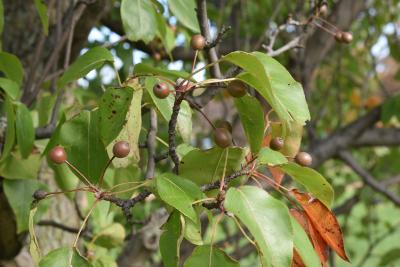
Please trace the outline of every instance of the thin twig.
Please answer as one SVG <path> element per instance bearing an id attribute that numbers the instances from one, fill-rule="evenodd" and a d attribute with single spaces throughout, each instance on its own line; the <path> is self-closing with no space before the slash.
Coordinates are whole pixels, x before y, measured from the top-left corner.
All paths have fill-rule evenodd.
<path id="1" fill-rule="evenodd" d="M 62 224 L 51 220 L 42 220 L 38 222 L 37 225 L 42 226 L 48 226 L 60 229 L 67 232 L 72 233 L 78 233 L 79 231 L 79 229 Z M 84 229 L 82 233 L 82 236 L 89 239 L 91 238 L 90 234 L 87 233 L 85 229 Z"/>
<path id="2" fill-rule="evenodd" d="M 367 185 L 377 192 L 380 193 L 393 202 L 396 206 L 400 206 L 400 197 L 396 194 L 386 189 L 386 187 L 382 184 L 377 181 L 371 174 L 359 165 L 349 152 L 345 151 L 341 151 L 340 153 L 339 151 L 339 158 L 349 166 L 354 172 L 358 174 Z"/>
<path id="3" fill-rule="evenodd" d="M 232 27 L 228 26 L 222 25 L 222 27 L 220 31 L 218 33 L 216 37 L 213 41 L 208 42 L 205 47 L 207 49 L 208 49 L 212 48 L 216 46 L 222 41 L 223 37 L 231 28 Z"/>
<path id="4" fill-rule="evenodd" d="M 175 101 L 173 106 L 171 118 L 169 122 L 168 135 L 168 137 L 169 155 L 174 163 L 173 172 L 177 174 L 178 174 L 179 170 L 179 158 L 176 151 L 176 126 L 181 104 L 184 98 L 185 94 L 184 92 L 176 91 Z"/>

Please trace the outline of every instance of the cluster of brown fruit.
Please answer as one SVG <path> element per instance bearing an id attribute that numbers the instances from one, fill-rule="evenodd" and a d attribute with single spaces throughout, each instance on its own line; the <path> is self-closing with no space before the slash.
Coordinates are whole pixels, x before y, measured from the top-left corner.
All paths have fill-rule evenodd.
<path id="1" fill-rule="evenodd" d="M 348 44 L 352 42 L 353 38 L 353 35 L 349 32 L 336 31 L 335 37 L 336 41 L 340 43 L 344 43 Z"/>
<path id="2" fill-rule="evenodd" d="M 161 99 L 163 99 L 167 98 L 170 92 L 170 90 L 166 82 L 159 82 L 153 86 L 153 92 L 155 96 Z M 193 36 L 192 37 L 190 43 L 192 49 L 197 51 L 199 50 L 203 50 L 206 45 L 206 41 L 204 37 L 202 35 L 198 34 Z M 185 81 L 183 80 L 177 80 L 176 87 L 183 85 L 181 83 Z"/>
<path id="3" fill-rule="evenodd" d="M 302 166 L 310 166 L 312 163 L 312 158 L 310 154 L 306 152 L 298 152 L 295 158 L 296 163 L 297 163 Z M 276 138 L 272 138 L 270 142 L 270 148 L 273 150 L 277 151 L 281 150 L 284 146 L 284 140 L 280 137 L 274 137 Z"/>
<path id="4" fill-rule="evenodd" d="M 65 150 L 62 146 L 58 145 L 57 144 L 49 153 L 49 157 L 51 161 L 57 164 L 61 164 L 67 162 L 67 154 Z M 121 158 L 127 157 L 130 151 L 130 146 L 128 142 L 124 141 L 120 141 L 116 143 L 115 143 L 113 147 L 113 153 L 114 157 Z"/>

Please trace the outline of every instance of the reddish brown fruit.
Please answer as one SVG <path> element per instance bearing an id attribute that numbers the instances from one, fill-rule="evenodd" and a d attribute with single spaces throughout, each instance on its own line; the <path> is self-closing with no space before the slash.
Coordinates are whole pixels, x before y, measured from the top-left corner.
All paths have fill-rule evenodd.
<path id="1" fill-rule="evenodd" d="M 339 31 L 337 32 L 336 32 L 335 36 L 335 40 L 340 43 L 342 42 L 342 40 L 343 32 Z"/>
<path id="2" fill-rule="evenodd" d="M 218 128 L 223 128 L 227 129 L 231 134 L 232 132 L 232 126 L 230 122 L 221 120 L 219 121 L 217 121 L 216 126 Z"/>
<path id="3" fill-rule="evenodd" d="M 348 44 L 352 42 L 353 38 L 353 35 L 349 32 L 343 32 L 342 35 L 341 39 L 342 41 L 343 42 Z"/>
<path id="4" fill-rule="evenodd" d="M 200 50 L 204 49 L 205 45 L 206 45 L 206 41 L 204 37 L 202 35 L 198 34 L 193 36 L 192 37 L 190 43 L 191 46 L 193 50 Z"/>
<path id="5" fill-rule="evenodd" d="M 235 81 L 230 82 L 227 87 L 227 90 L 230 95 L 234 97 L 241 97 L 245 95 L 246 93 L 246 84 L 241 81 L 237 80 L 233 80 Z"/>
<path id="6" fill-rule="evenodd" d="M 116 143 L 115 143 L 113 147 L 113 153 L 115 157 L 119 158 L 123 158 L 127 156 L 129 156 L 128 155 L 130 151 L 130 146 L 128 142 L 124 141 L 120 141 Z"/>
<path id="7" fill-rule="evenodd" d="M 304 166 L 310 166 L 312 163 L 312 159 L 311 155 L 306 152 L 300 152 L 296 155 L 295 160 L 299 165 Z"/>
<path id="8" fill-rule="evenodd" d="M 282 149 L 284 145 L 284 140 L 280 137 L 276 137 L 272 139 L 270 143 L 270 148 L 273 150 L 278 151 Z"/>
<path id="9" fill-rule="evenodd" d="M 157 97 L 161 99 L 168 97 L 169 93 L 169 88 L 167 84 L 163 82 L 162 82 L 155 84 L 153 88 L 153 92 L 155 95 Z"/>
<path id="10" fill-rule="evenodd" d="M 47 195 L 47 192 L 46 192 L 42 190 L 36 190 L 33 195 L 33 198 L 36 200 L 40 200 L 44 199 Z"/>
<path id="11" fill-rule="evenodd" d="M 49 156 L 50 160 L 57 164 L 61 164 L 65 162 L 67 160 L 67 156 L 66 152 L 63 147 L 59 146 L 56 146 L 49 152 Z"/>
<path id="12" fill-rule="evenodd" d="M 224 148 L 229 147 L 232 143 L 232 137 L 230 131 L 225 128 L 216 128 L 214 131 L 214 140 L 217 145 L 222 148 Z"/>

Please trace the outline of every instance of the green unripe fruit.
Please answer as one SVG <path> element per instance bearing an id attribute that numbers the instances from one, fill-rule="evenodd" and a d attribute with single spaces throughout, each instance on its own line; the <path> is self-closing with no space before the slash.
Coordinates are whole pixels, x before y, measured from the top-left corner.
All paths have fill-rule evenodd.
<path id="1" fill-rule="evenodd" d="M 241 97 L 245 95 L 246 93 L 246 85 L 244 82 L 237 80 L 233 80 L 235 81 L 230 82 L 227 87 L 227 90 L 230 95 L 234 97 Z"/>
<path id="2" fill-rule="evenodd" d="M 214 140 L 217 145 L 222 148 L 224 148 L 229 147 L 232 143 L 232 137 L 230 131 L 225 128 L 216 128 L 214 131 Z"/>

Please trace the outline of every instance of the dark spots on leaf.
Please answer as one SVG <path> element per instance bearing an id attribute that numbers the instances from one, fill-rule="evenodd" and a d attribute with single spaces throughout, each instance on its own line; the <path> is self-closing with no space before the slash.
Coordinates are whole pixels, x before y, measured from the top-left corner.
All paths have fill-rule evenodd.
<path id="1" fill-rule="evenodd" d="M 115 114 L 116 114 L 116 110 L 112 110 L 112 113 Z"/>

